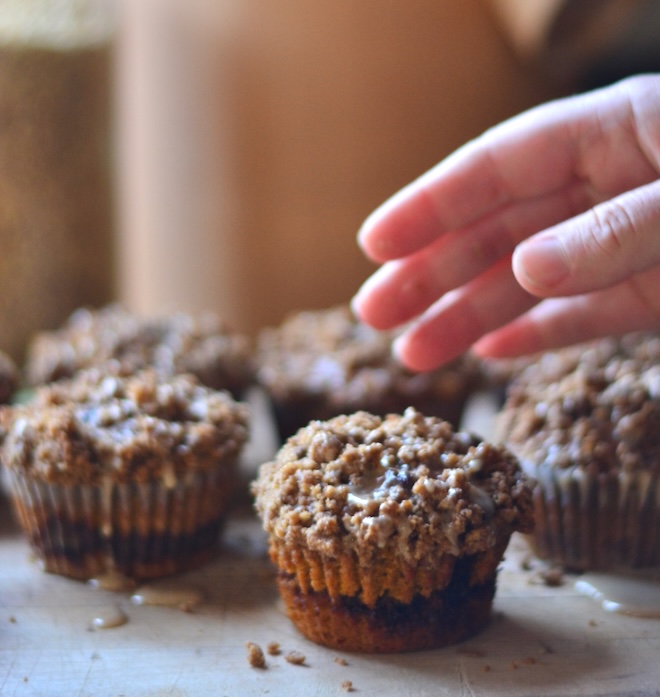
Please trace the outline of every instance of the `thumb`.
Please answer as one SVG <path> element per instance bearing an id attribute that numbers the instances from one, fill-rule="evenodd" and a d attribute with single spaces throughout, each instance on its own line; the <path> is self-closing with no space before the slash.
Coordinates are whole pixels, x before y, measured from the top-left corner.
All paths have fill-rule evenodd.
<path id="1" fill-rule="evenodd" d="M 519 244 L 513 254 L 512 265 L 514 275 L 524 289 L 539 297 L 565 296 L 581 294 L 605 288 L 620 282 L 637 273 L 660 263 L 660 181 L 656 181 L 595 206 L 587 212 L 535 235 Z"/>

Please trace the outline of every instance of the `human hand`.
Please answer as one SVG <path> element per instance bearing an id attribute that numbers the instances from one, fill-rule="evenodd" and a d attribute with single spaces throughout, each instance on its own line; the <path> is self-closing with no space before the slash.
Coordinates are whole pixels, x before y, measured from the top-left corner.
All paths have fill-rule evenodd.
<path id="1" fill-rule="evenodd" d="M 367 257 L 384 264 L 364 284 L 353 300 L 353 309 L 364 322 L 384 330 L 412 321 L 394 345 L 400 360 L 412 370 L 430 370 L 472 347 L 480 355 L 499 357 L 521 355 L 606 335 L 660 327 L 660 74 L 630 78 L 604 89 L 548 103 L 524 113 L 482 134 L 388 200 L 365 221 L 357 238 Z"/>

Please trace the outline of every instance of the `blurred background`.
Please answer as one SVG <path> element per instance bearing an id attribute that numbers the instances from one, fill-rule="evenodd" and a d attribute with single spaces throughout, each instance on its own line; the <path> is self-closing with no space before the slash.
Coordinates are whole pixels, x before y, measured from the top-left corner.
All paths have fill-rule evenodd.
<path id="1" fill-rule="evenodd" d="M 213 310 L 238 330 L 253 334 L 295 310 L 325 307 L 348 300 L 372 270 L 354 239 L 361 222 L 379 203 L 468 140 L 502 120 L 543 101 L 604 84 L 632 73 L 660 69 L 660 3 L 649 0 L 354 0 L 58 0 L 0 0 L 0 347 L 20 360 L 27 339 L 35 330 L 57 327 L 74 308 L 117 300 L 136 313 Z"/>

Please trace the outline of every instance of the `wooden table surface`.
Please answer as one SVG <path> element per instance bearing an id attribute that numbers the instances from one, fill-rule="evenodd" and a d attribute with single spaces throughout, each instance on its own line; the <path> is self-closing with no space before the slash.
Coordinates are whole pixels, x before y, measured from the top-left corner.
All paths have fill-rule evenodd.
<path id="1" fill-rule="evenodd" d="M 514 536 L 500 573 L 492 622 L 481 634 L 459 645 L 439 650 L 392 656 L 342 654 L 313 644 L 298 634 L 281 610 L 261 528 L 248 507 L 237 513 L 228 525 L 218 557 L 202 569 L 175 579 L 181 587 L 199 590 L 205 600 L 190 613 L 175 607 L 141 606 L 133 604 L 129 593 L 113 593 L 43 572 L 30 558 L 29 550 L 8 513 L 6 502 L 0 498 L 0 696 L 5 697 L 55 696 L 80 697 L 198 697 L 251 697 L 256 695 L 322 697 L 348 694 L 343 683 L 351 681 L 355 695 L 381 697 L 480 697 L 484 696 L 535 697 L 575 696 L 640 697 L 660 696 L 660 620 L 636 618 L 602 610 L 593 600 L 576 592 L 573 577 L 565 576 L 562 585 L 553 588 L 540 580 L 538 564 L 522 564 L 528 555 L 524 539 Z M 265 670 L 249 666 L 245 645 L 249 640 L 265 648 L 271 641 L 281 644 L 282 655 L 268 656 Z M 129 619 L 125 625 L 110 629 L 94 629 L 92 619 L 108 607 L 121 609 Z M 288 663 L 284 655 L 291 650 L 305 654 L 303 666 Z"/>

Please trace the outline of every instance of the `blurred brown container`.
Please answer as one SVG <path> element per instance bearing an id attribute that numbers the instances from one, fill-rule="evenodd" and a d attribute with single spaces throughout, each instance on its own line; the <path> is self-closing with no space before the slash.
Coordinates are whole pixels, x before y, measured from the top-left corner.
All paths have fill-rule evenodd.
<path id="1" fill-rule="evenodd" d="M 361 222 L 380 202 L 466 141 L 502 119 L 557 94 L 557 87 L 517 59 L 490 13 L 480 0 L 382 0 L 378 2 L 287 0 L 122 0 L 119 96 L 121 159 L 121 297 L 128 306 L 141 313 L 173 307 L 186 310 L 213 309 L 243 331 L 278 322 L 288 310 L 326 307 L 349 299 L 372 269 L 356 245 L 355 236 Z"/>
<path id="2" fill-rule="evenodd" d="M 78 305 L 106 303 L 114 292 L 113 232 L 114 226 L 111 156 L 111 110 L 113 13 L 110 6 L 99 2 L 28 0 L 14 0 L 0 4 L 0 347 L 20 361 L 28 338 L 36 330 L 55 327 Z"/>

